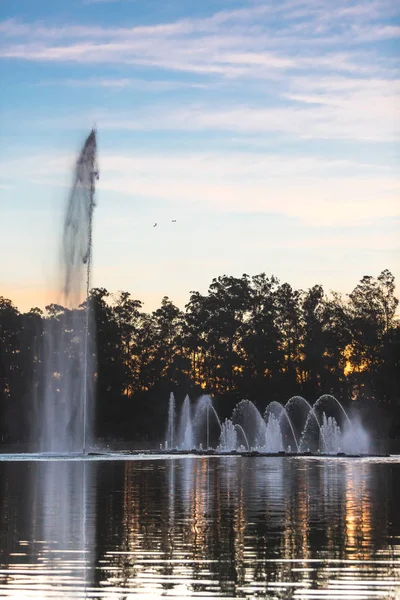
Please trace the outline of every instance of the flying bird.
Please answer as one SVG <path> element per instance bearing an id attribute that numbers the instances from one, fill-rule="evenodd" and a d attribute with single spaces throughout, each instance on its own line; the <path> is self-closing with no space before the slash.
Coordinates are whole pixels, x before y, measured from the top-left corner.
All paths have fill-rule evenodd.
<path id="1" fill-rule="evenodd" d="M 176 223 L 176 220 L 172 220 L 173 223 Z"/>
<path id="2" fill-rule="evenodd" d="M 154 223 L 153 228 L 157 226 L 157 223 Z"/>

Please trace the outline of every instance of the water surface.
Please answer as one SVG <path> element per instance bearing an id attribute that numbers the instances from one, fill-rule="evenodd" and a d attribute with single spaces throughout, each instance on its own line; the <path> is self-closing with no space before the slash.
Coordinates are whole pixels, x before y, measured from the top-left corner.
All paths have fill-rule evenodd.
<path id="1" fill-rule="evenodd" d="M 122 460 L 28 460 L 0 461 L 0 596 L 19 598 L 90 598 L 125 599 L 141 597 L 194 597 L 198 596 L 234 598 L 400 598 L 400 463 L 395 460 L 226 457 L 177 457 Z"/>

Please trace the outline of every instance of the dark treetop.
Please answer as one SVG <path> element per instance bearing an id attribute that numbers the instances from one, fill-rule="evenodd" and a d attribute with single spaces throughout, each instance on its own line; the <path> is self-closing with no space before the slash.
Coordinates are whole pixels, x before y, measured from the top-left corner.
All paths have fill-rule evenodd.
<path id="1" fill-rule="evenodd" d="M 346 298 L 336 293 L 326 294 L 319 284 L 303 292 L 262 273 L 251 277 L 245 274 L 239 278 L 224 275 L 213 280 L 206 295 L 193 291 L 183 312 L 165 296 L 159 308 L 150 314 L 142 312 L 142 303 L 125 292 L 111 294 L 104 288 L 91 289 L 89 306 L 96 324 L 96 432 L 99 437 L 144 441 L 161 441 L 164 436 L 169 393 L 173 391 L 180 403 L 187 393 L 193 398 L 207 392 L 214 396 L 220 416 L 229 415 L 238 400 L 248 398 L 263 409 L 272 399 L 284 402 L 292 395 L 302 395 L 312 402 L 323 393 L 332 393 L 346 405 L 356 406 L 375 435 L 397 437 L 400 433 L 400 325 L 396 315 L 398 301 L 394 295 L 394 276 L 386 269 L 378 277 L 364 276 Z M 3 442 L 28 441 L 31 420 L 43 394 L 42 359 L 43 338 L 46 334 L 45 321 L 50 319 L 56 328 L 66 321 L 60 317 L 69 309 L 56 304 L 48 305 L 44 313 L 36 307 L 22 315 L 9 299 L 0 297 L 0 435 Z M 66 362 L 74 360 L 78 347 L 73 330 L 67 332 L 70 342 L 64 350 Z M 53 386 L 62 386 L 62 373 L 54 373 Z M 83 316 L 85 309 L 83 305 L 75 310 Z"/>

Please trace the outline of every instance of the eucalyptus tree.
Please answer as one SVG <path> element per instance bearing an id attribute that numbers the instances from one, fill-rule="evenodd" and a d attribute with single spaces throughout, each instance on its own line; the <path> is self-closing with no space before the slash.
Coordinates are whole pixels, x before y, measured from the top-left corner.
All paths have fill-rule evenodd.
<path id="1" fill-rule="evenodd" d="M 7 433 L 6 420 L 8 423 L 10 419 L 6 419 L 6 415 L 14 414 L 13 406 L 13 402 L 17 396 L 18 383 L 20 379 L 20 331 L 21 325 L 20 314 L 18 310 L 14 305 L 12 301 L 1 296 L 0 299 L 0 418 L 1 436 L 4 437 Z"/>
<path id="2" fill-rule="evenodd" d="M 243 360 L 242 385 L 243 391 L 247 390 L 253 400 L 261 398 L 265 401 L 267 395 L 274 392 L 274 384 L 279 378 L 282 355 L 279 345 L 279 338 L 280 334 L 277 322 L 277 304 L 275 294 L 280 282 L 275 276 L 267 277 L 265 272 L 251 277 L 249 305 L 246 319 L 241 329 L 242 337 L 241 345 Z"/>
<path id="3" fill-rule="evenodd" d="M 137 339 L 141 321 L 141 312 L 142 302 L 132 298 L 129 292 L 120 291 L 113 297 L 112 312 L 118 329 L 119 339 L 120 360 L 124 366 L 124 379 L 123 386 L 124 392 L 128 397 L 134 392 L 138 376 L 139 366 L 137 343 Z"/>
<path id="4" fill-rule="evenodd" d="M 324 358 L 323 363 L 324 369 L 322 373 L 321 386 L 321 391 L 328 392 L 338 395 L 343 399 L 347 394 L 348 383 L 347 376 L 349 369 L 349 355 L 352 341 L 351 318 L 348 305 L 341 295 L 335 292 L 331 292 L 329 296 L 324 299 L 322 312 L 323 326 Z"/>
<path id="5" fill-rule="evenodd" d="M 209 309 L 208 330 L 208 337 L 209 345 L 213 348 L 214 360 L 214 384 L 218 392 L 231 391 L 236 388 L 241 376 L 243 365 L 241 346 L 242 327 L 250 307 L 251 295 L 249 275 L 244 274 L 239 278 L 225 275 L 214 279 L 209 287 L 208 304 Z"/>
<path id="6" fill-rule="evenodd" d="M 136 339 L 137 376 L 136 381 L 137 391 L 144 392 L 150 389 L 155 385 L 160 373 L 160 369 L 157 365 L 157 361 L 155 357 L 156 349 L 156 339 L 155 320 L 152 314 L 142 313 Z"/>
<path id="7" fill-rule="evenodd" d="M 182 345 L 190 362 L 190 370 L 189 375 L 194 384 L 205 387 L 209 377 L 207 357 L 208 357 L 207 329 L 207 323 L 209 319 L 209 315 L 208 298 L 196 291 L 191 291 L 189 301 L 185 307 L 185 314 L 182 326 Z"/>
<path id="8" fill-rule="evenodd" d="M 323 391 L 325 364 L 324 314 L 324 292 L 321 285 L 315 285 L 304 294 L 302 301 L 302 319 L 303 335 L 301 352 L 302 356 L 301 367 L 301 378 L 303 391 L 306 396 L 315 395 Z"/>
<path id="9" fill-rule="evenodd" d="M 280 365 L 280 372 L 281 388 L 284 396 L 288 394 L 292 395 L 300 383 L 301 341 L 301 292 L 292 288 L 288 283 L 284 283 L 277 288 L 274 294 L 276 305 L 276 323 L 279 333 L 279 342 L 278 342 L 281 360 Z"/>
<path id="10" fill-rule="evenodd" d="M 162 380 L 168 383 L 172 384 L 176 378 L 177 364 L 182 362 L 183 354 L 181 336 L 182 338 L 183 312 L 167 297 L 163 297 L 160 307 L 150 314 L 142 313 L 137 331 L 137 338 L 136 349 L 138 361 L 138 385 L 141 390 L 149 390 Z M 190 371 L 190 365 L 185 360 L 185 369 Z"/>
<path id="11" fill-rule="evenodd" d="M 110 302 L 110 293 L 104 288 L 93 288 L 90 292 L 89 299 L 95 325 L 96 371 L 96 424 L 97 434 L 105 435 L 110 428 L 110 423 L 121 417 L 118 410 L 120 400 L 123 395 L 126 371 L 121 355 L 119 328 Z"/>
<path id="12" fill-rule="evenodd" d="M 387 270 L 383 270 L 377 278 L 370 276 L 364 276 L 349 296 L 350 302 L 349 306 L 351 322 L 352 340 L 351 344 L 350 359 L 353 369 L 357 377 L 357 382 L 371 393 L 376 394 L 378 390 L 375 377 L 370 375 L 382 370 L 384 358 L 384 348 L 385 342 L 396 323 L 396 311 L 398 304 L 398 299 L 394 296 L 395 288 L 394 276 Z"/>

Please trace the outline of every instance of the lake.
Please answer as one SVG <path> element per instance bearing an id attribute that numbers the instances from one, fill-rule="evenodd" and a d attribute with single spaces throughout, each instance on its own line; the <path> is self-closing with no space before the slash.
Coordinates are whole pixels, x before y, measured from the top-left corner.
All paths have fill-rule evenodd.
<path id="1" fill-rule="evenodd" d="M 0 462 L 0 596 L 16 598 L 90 598 L 123 600 L 140 597 L 285 598 L 400 598 L 400 459 L 260 457 L 156 457 L 79 460 L 30 460 L 2 455 Z"/>

